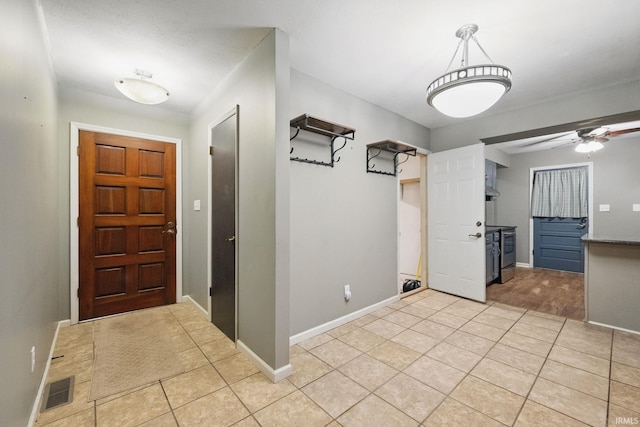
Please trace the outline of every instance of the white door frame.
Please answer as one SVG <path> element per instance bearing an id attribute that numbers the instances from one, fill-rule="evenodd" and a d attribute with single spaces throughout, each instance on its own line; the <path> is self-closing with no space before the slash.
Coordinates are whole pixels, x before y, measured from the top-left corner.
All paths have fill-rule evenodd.
<path id="1" fill-rule="evenodd" d="M 592 220 L 594 211 L 593 200 L 593 162 L 584 162 L 578 163 L 556 165 L 552 165 L 530 168 L 529 191 L 529 267 L 534 268 L 534 258 L 533 254 L 534 246 L 534 223 L 533 218 L 531 215 L 531 204 L 534 176 L 536 171 L 562 169 L 582 167 L 587 167 L 588 171 L 588 210 L 587 233 L 593 233 L 594 231 L 592 224 Z"/>
<path id="2" fill-rule="evenodd" d="M 76 122 L 70 122 L 70 145 L 69 156 L 70 190 L 69 240 L 70 252 L 70 324 L 76 324 L 79 320 L 79 300 L 78 296 L 79 282 L 79 231 L 78 227 L 79 209 L 79 159 L 78 155 L 79 137 L 79 132 L 83 130 L 152 140 L 156 141 L 176 144 L 176 217 L 178 236 L 182 234 L 180 230 L 182 224 L 182 148 L 182 139 L 154 135 Z M 182 302 L 182 238 L 177 238 L 176 243 L 176 302 Z"/>

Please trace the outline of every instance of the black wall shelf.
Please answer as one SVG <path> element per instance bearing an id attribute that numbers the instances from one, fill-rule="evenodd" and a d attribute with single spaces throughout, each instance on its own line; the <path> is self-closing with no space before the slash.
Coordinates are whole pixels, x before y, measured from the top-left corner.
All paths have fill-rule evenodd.
<path id="1" fill-rule="evenodd" d="M 398 170 L 398 166 L 407 161 L 410 156 L 415 156 L 417 152 L 417 148 L 398 141 L 390 140 L 385 140 L 378 142 L 367 144 L 367 172 L 370 173 L 393 176 L 397 176 Z M 393 172 L 375 169 L 375 164 L 371 162 L 384 152 L 389 152 L 393 154 Z M 407 156 L 405 160 L 399 162 L 397 157 L 401 154 L 405 154 Z"/>
<path id="2" fill-rule="evenodd" d="M 296 138 L 301 130 L 319 134 L 330 138 L 330 149 L 331 153 L 330 162 L 319 161 L 295 156 L 291 156 L 289 160 L 331 167 L 340 160 L 340 156 L 336 158 L 336 153 L 345 147 L 348 140 L 354 140 L 355 129 L 310 116 L 308 114 L 304 114 L 295 118 L 290 121 L 290 127 L 296 128 L 296 133 L 289 139 L 292 141 Z M 344 138 L 344 144 L 339 148 L 335 149 L 335 140 L 338 138 Z M 289 154 L 293 154 L 294 149 L 292 146 Z"/>

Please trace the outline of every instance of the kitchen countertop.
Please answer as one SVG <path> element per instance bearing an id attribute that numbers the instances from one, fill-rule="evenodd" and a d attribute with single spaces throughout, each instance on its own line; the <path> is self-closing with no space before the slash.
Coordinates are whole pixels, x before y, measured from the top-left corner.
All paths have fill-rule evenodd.
<path id="1" fill-rule="evenodd" d="M 495 225 L 486 225 L 485 228 L 485 233 L 493 232 L 502 230 L 503 229 L 514 229 L 517 227 L 515 226 Z"/>
<path id="2" fill-rule="evenodd" d="M 597 243 L 617 245 L 636 246 L 640 246 L 640 235 L 622 236 L 618 236 L 601 234 L 586 234 L 582 237 L 582 241 L 586 243 Z"/>

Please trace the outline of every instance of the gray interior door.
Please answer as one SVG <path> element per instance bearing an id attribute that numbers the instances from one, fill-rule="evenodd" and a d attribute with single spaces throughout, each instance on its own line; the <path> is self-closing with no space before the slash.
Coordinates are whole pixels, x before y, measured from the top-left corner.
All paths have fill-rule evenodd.
<path id="1" fill-rule="evenodd" d="M 237 146 L 237 120 L 238 116 L 236 108 L 211 129 L 212 153 L 212 181 L 211 246 L 212 250 L 211 269 L 211 308 L 212 322 L 232 340 L 236 340 L 237 295 L 236 274 L 236 202 L 237 188 L 236 184 Z"/>

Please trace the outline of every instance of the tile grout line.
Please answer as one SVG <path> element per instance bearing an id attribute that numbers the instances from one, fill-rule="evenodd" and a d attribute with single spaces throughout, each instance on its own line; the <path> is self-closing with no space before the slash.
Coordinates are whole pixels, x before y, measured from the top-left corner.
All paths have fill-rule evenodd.
<path id="1" fill-rule="evenodd" d="M 189 331 L 183 326 L 181 321 L 177 319 L 178 322 L 185 332 L 191 338 L 195 345 L 205 358 L 207 362 L 215 371 L 221 378 L 225 382 L 225 387 L 229 389 L 247 411 L 249 414 L 248 416 L 239 421 L 241 421 L 250 417 L 254 419 L 253 412 L 247 407 L 245 403 L 231 386 L 231 385 L 218 369 L 215 366 L 213 361 L 207 357 L 206 353 L 202 350 L 201 345 L 195 341 Z M 218 391 L 223 389 L 224 387 L 219 389 L 184 404 L 180 406 L 182 407 L 191 403 L 208 395 L 216 393 Z M 177 425 L 179 425 L 177 418 L 175 415 L 174 408 L 170 407 Z M 235 354 L 224 357 L 219 360 L 224 360 L 231 357 L 235 356 Z M 203 345 L 216 340 L 212 340 L 201 344 Z M 226 338 L 224 336 L 221 340 Z M 209 326 L 203 326 L 204 328 Z M 202 329 L 201 327 L 196 329 Z"/>
<path id="2" fill-rule="evenodd" d="M 611 332 L 610 361 L 609 359 L 609 376 L 607 384 L 608 389 L 607 392 L 607 398 L 608 398 L 607 402 L 606 415 L 605 421 L 607 424 L 609 420 L 611 401 L 611 387 L 613 379 L 612 380 L 613 358 L 614 344 L 615 336 L 615 332 L 613 329 Z"/>
<path id="3" fill-rule="evenodd" d="M 504 424 L 500 421 L 466 404 L 451 396 L 451 395 L 460 385 L 464 380 L 470 376 L 479 379 L 479 380 L 500 388 L 509 392 L 514 393 L 502 387 L 484 380 L 473 375 L 471 373 L 480 362 L 485 359 L 486 355 L 497 345 L 499 341 L 517 322 L 526 312 L 526 311 L 520 315 L 517 320 L 516 319 L 510 328 L 506 330 L 498 340 L 494 342 L 490 349 L 481 357 L 479 361 L 475 363 L 473 367 L 469 369 L 469 371 L 465 373 L 465 375 L 456 385 L 445 397 L 441 403 L 429 414 L 425 420 L 429 418 L 443 403 L 447 398 L 449 398 L 473 410 L 478 412 L 487 417 L 499 423 Z M 460 328 L 472 321 L 479 315 L 485 312 L 489 307 L 493 306 L 493 303 L 474 316 L 458 328 L 455 330 L 460 332 Z M 515 423 L 525 402 L 526 402 L 526 397 L 525 400 L 514 420 L 514 424 Z M 441 341 L 441 342 L 445 342 L 446 338 Z M 495 317 L 500 317 L 499 315 Z M 486 326 L 491 326 L 490 324 Z M 453 333 L 449 335 L 450 337 Z M 430 357 L 426 355 L 426 353 L 425 356 Z"/>
<path id="4" fill-rule="evenodd" d="M 536 377 L 528 391 L 523 404 L 518 413 L 514 422 L 515 423 L 519 417 L 526 402 L 530 400 L 529 397 L 535 385 L 540 377 L 540 373 L 549 359 L 548 357 L 552 350 L 563 328 L 566 323 L 566 318 L 562 323 L 562 325 L 557 334 L 547 354 L 543 363 L 540 368 L 536 374 Z M 561 412 L 556 411 L 552 408 L 549 408 L 545 405 L 540 405 L 551 410 L 559 413 Z M 527 313 L 530 310 L 527 310 L 523 315 Z M 533 400 L 532 401 L 539 404 Z M 570 417 L 574 419 L 576 418 Z"/>

